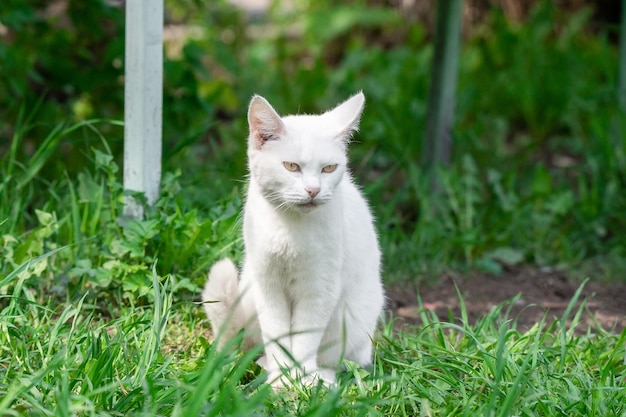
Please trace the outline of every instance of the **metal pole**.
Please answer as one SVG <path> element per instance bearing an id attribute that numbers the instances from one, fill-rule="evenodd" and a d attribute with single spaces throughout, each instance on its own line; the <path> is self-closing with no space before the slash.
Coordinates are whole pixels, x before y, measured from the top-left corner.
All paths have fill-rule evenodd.
<path id="1" fill-rule="evenodd" d="M 124 148 L 124 189 L 143 192 L 149 205 L 154 203 L 158 197 L 161 173 L 162 135 L 162 94 L 163 72 L 163 21 L 164 15 L 163 0 L 128 0 L 126 4 L 125 67 L 125 109 Z M 143 217 L 143 209 L 140 203 L 131 198 L 126 198 L 125 214 L 137 218 Z"/>

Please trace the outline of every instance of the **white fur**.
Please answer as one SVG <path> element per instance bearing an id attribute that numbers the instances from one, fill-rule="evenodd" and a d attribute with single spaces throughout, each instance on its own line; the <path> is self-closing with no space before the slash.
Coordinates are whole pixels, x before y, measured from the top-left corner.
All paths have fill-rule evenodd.
<path id="1" fill-rule="evenodd" d="M 214 331 L 221 332 L 217 340 L 220 346 L 240 329 L 245 328 L 247 345 L 263 342 L 265 346 L 264 366 L 273 380 L 280 381 L 281 367 L 299 369 L 312 378 L 332 380 L 343 358 L 365 365 L 372 364 L 372 337 L 384 302 L 380 273 L 380 253 L 371 215 L 365 200 L 353 182 L 347 167 L 347 145 L 352 131 L 357 129 L 364 102 L 363 94 L 359 93 L 332 110 L 320 115 L 303 115 L 280 117 L 265 99 L 255 95 L 250 105 L 248 117 L 250 128 L 248 152 L 250 179 L 243 217 L 245 257 L 239 283 L 235 267 L 230 260 L 222 260 L 213 266 L 203 294 L 204 305 Z M 284 162 L 295 163 L 300 168 L 293 173 L 284 166 Z M 334 172 L 322 172 L 323 167 L 336 165 Z"/>

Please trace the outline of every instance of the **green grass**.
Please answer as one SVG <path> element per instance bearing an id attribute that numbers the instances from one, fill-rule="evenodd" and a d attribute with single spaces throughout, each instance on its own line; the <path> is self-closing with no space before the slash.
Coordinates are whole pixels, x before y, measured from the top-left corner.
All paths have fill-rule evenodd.
<path id="1" fill-rule="evenodd" d="M 465 312 L 454 322 L 442 322 L 430 311 L 422 309 L 420 314 L 423 325 L 405 333 L 393 332 L 393 323 L 387 323 L 375 337 L 375 364 L 367 370 L 348 363 L 336 388 L 300 387 L 276 395 L 264 381 L 266 376 L 253 362 L 259 351 L 222 353 L 209 344 L 200 306 L 189 302 L 173 303 L 171 280 L 151 271 L 152 287 L 149 295 L 153 302 L 146 306 L 126 305 L 106 315 L 85 296 L 73 302 L 53 305 L 30 286 L 35 269 L 45 274 L 52 259 L 71 248 L 61 248 L 24 264 L 2 280 L 3 288 L 10 288 L 2 298 L 3 308 L 0 312 L 0 415 L 56 416 L 259 415 L 356 416 L 375 415 L 460 415 L 528 416 L 541 415 L 600 416 L 626 414 L 626 331 L 616 335 L 597 328 L 582 334 L 573 331 L 583 307 L 576 309 L 577 294 L 563 318 L 552 323 L 541 322 L 528 330 L 517 329 L 515 318 L 507 314 L 508 303 L 497 306 L 471 326 Z"/>
<path id="2" fill-rule="evenodd" d="M 122 130 L 120 121 L 122 92 L 114 65 L 122 36 L 113 36 L 97 77 L 83 71 L 68 81 L 76 62 L 57 58 L 52 51 L 87 51 L 97 47 L 105 33 L 67 32 L 49 21 L 41 25 L 30 4 L 3 22 L 17 38 L 0 49 L 7 58 L 7 75 L 0 82 L 0 250 L 0 415 L 146 415 L 322 415 L 494 415 L 626 416 L 626 333 L 614 334 L 596 327 L 574 331 L 580 312 L 573 303 L 561 321 L 539 323 L 531 329 L 519 329 L 505 302 L 471 325 L 465 314 L 444 323 L 427 310 L 420 311 L 422 325 L 396 334 L 390 321 L 375 335 L 375 365 L 366 370 L 347 363 L 337 388 L 298 388 L 278 395 L 270 390 L 252 352 L 218 353 L 210 343 L 208 324 L 196 299 L 212 262 L 226 255 L 239 260 L 242 254 L 239 216 L 245 176 L 245 108 L 252 93 L 264 94 L 282 112 L 319 112 L 362 88 L 368 99 L 361 130 L 351 147 L 352 168 L 375 213 L 385 261 L 385 281 L 432 279 L 440 268 L 473 269 L 492 274 L 523 264 L 568 269 L 580 278 L 623 280 L 626 263 L 626 138 L 615 95 L 616 46 L 610 42 L 610 28 L 590 33 L 588 10 L 572 14 L 541 1 L 524 23 L 510 23 L 495 9 L 464 43 L 461 61 L 453 162 L 438 171 L 443 192 L 434 195 L 419 165 L 432 51 L 424 29 L 390 9 L 357 4 L 348 7 L 317 1 L 285 13 L 276 7 L 269 16 L 279 23 L 303 17 L 303 26 L 278 25 L 273 32 L 264 30 L 265 21 L 248 22 L 227 4 L 217 1 L 214 10 L 187 2 L 170 2 L 173 20 L 181 13 L 189 24 L 199 23 L 204 29 L 185 41 L 180 56 L 167 59 L 164 117 L 165 165 L 160 198 L 141 221 L 124 218 L 120 163 Z M 96 26 L 104 9 L 113 34 L 119 27 L 120 11 L 100 3 L 77 14 Z M 42 78 L 47 81 L 48 94 L 32 96 Z"/>

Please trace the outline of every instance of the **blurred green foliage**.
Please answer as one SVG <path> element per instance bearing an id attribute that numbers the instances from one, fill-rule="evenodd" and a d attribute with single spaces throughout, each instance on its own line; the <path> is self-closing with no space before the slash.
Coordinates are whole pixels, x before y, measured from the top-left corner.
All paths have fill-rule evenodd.
<path id="1" fill-rule="evenodd" d="M 123 83 L 124 10 L 104 2 L 3 0 L 0 7 L 3 41 L 0 45 L 0 173 L 0 234 L 14 265 L 44 250 L 75 243 L 65 277 L 78 288 L 117 286 L 128 298 L 139 298 L 150 283 L 152 266 L 158 259 L 159 272 L 178 274 L 180 288 L 196 288 L 215 257 L 240 254 L 236 216 L 241 204 L 245 166 L 246 108 L 252 93 L 265 95 L 281 113 L 322 111 L 362 89 L 368 100 L 360 131 L 351 147 L 352 168 L 368 196 L 377 219 L 389 279 L 421 279 L 443 268 L 476 268 L 495 273 L 522 263 L 575 268 L 581 274 L 618 279 L 626 270 L 626 143 L 615 95 L 616 47 L 608 38 L 609 29 L 589 30 L 590 10 L 569 13 L 541 0 L 524 22 L 512 22 L 497 8 L 464 41 L 459 82 L 453 164 L 440 170 L 443 193 L 433 196 L 419 167 L 433 48 L 427 30 L 396 8 L 357 1 L 338 4 L 325 0 L 294 2 L 287 7 L 277 0 L 265 15 L 248 15 L 223 1 L 208 3 L 190 0 L 166 0 L 167 40 L 165 46 L 163 196 L 143 221 L 128 225 L 119 217 L 122 195 L 120 172 L 122 145 Z"/>

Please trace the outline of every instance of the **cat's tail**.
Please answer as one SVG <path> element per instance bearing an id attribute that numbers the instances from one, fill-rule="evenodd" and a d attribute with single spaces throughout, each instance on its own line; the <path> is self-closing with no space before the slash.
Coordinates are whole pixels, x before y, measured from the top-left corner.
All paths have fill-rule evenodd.
<path id="1" fill-rule="evenodd" d="M 244 310 L 241 306 L 241 301 L 238 288 L 238 272 L 236 267 L 230 259 L 226 258 L 214 264 L 209 273 L 207 282 L 202 293 L 202 300 L 205 311 L 210 321 L 215 342 L 220 349 L 241 330 L 246 326 L 246 319 Z"/>

